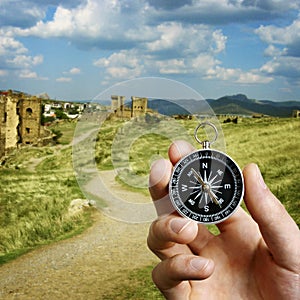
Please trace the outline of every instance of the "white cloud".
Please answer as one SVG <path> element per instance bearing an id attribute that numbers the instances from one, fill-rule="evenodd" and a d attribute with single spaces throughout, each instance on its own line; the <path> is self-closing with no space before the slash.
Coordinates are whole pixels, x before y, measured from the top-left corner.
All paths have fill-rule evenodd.
<path id="1" fill-rule="evenodd" d="M 264 54 L 265 56 L 270 57 L 275 57 L 287 54 L 287 48 L 280 49 L 280 48 L 273 46 L 275 45 L 270 45 L 265 49 Z"/>
<path id="2" fill-rule="evenodd" d="M 80 72 L 82 71 L 78 68 L 74 67 L 75 68 L 70 69 L 69 73 L 73 75 L 78 74 L 82 73 Z"/>
<path id="3" fill-rule="evenodd" d="M 291 83 L 298 84 L 300 76 L 300 17 L 293 21 L 290 25 L 281 27 L 272 25 L 268 26 L 260 26 L 255 32 L 263 42 L 269 44 L 265 51 L 265 55 L 266 55 L 272 58 L 260 68 L 261 73 L 269 75 L 286 78 Z"/>
<path id="4" fill-rule="evenodd" d="M 42 20 L 38 21 L 35 26 L 25 29 L 15 28 L 15 33 L 21 36 L 36 36 L 44 38 L 59 37 L 68 37 L 73 43 L 83 47 L 93 47 L 113 49 L 119 48 L 122 45 L 136 45 L 137 42 L 147 40 L 153 35 L 151 28 L 145 25 L 144 15 L 140 15 L 144 7 L 142 1 L 138 7 L 133 2 L 104 0 L 100 2 L 95 0 L 86 0 L 74 8 L 67 8 L 60 4 L 54 13 L 53 20 L 46 21 Z M 126 5 L 130 7 L 130 12 L 126 11 Z"/>
<path id="5" fill-rule="evenodd" d="M 43 61 L 43 56 L 41 55 L 36 56 L 32 57 L 32 56 L 21 55 L 17 55 L 12 59 L 7 60 L 7 62 L 19 68 L 28 68 L 41 64 Z"/>
<path id="6" fill-rule="evenodd" d="M 167 22 L 152 28 L 157 38 L 150 42 L 142 43 L 133 50 L 123 50 L 114 53 L 107 57 L 103 57 L 93 63 L 96 66 L 105 69 L 106 75 L 115 78 L 126 79 L 147 74 L 177 75 L 178 74 L 206 74 L 207 70 L 220 63 L 214 56 L 225 49 L 227 39 L 220 30 L 214 30 L 205 25 L 192 25 L 182 26 L 182 24 L 171 22 Z"/>
<path id="7" fill-rule="evenodd" d="M 19 77 L 21 78 L 32 79 L 37 79 L 38 77 L 37 73 L 30 70 L 23 70 L 19 73 Z"/>
<path id="8" fill-rule="evenodd" d="M 23 29 L 19 29 L 19 28 L 15 30 L 16 33 L 25 36 L 29 36 L 29 35 L 42 37 L 43 38 L 51 37 L 66 36 L 70 35 L 73 31 L 73 27 L 72 20 L 73 16 L 71 11 L 60 6 L 56 10 L 53 21 L 50 21 L 45 23 L 41 20 L 37 22 L 35 26 L 29 28 Z"/>
<path id="9" fill-rule="evenodd" d="M 68 77 L 59 77 L 61 78 L 57 78 L 56 81 L 58 82 L 67 83 L 72 81 L 72 78 Z"/>
<path id="10" fill-rule="evenodd" d="M 18 77 L 23 79 L 27 79 L 44 80 L 48 80 L 48 77 L 42 77 L 40 76 L 35 72 L 29 69 L 25 69 L 17 72 L 15 72 Z"/>
<path id="11" fill-rule="evenodd" d="M 27 28 L 33 26 L 40 20 L 45 18 L 47 14 L 47 10 L 55 5 L 57 5 L 63 1 L 57 0 L 45 0 L 41 1 L 31 0 L 21 0 L 23 1 L 15 0 L 1 0 L 0 19 L 0 26 L 9 26 L 23 28 Z M 64 7 L 69 7 L 69 8 L 77 6 L 82 0 L 64 0 L 63 3 Z"/>
<path id="12" fill-rule="evenodd" d="M 182 59 L 169 59 L 171 60 L 157 61 L 156 64 L 157 69 L 158 67 L 158 72 L 163 75 L 176 74 L 184 74 L 188 73 L 188 70 L 184 60 Z"/>
<path id="13" fill-rule="evenodd" d="M 260 37 L 261 39 L 267 43 L 274 44 L 282 44 L 286 45 L 293 44 L 295 41 L 300 39 L 300 19 L 296 19 L 291 25 L 284 27 L 280 27 L 272 25 L 266 26 L 261 26 L 257 29 L 255 31 Z"/>
<path id="14" fill-rule="evenodd" d="M 142 60 L 138 59 L 138 53 L 134 50 L 124 50 L 117 53 L 114 53 L 108 57 L 99 59 L 94 62 L 94 65 L 100 68 L 105 68 L 107 75 L 115 79 L 130 79 L 136 77 L 141 76 L 143 72 L 143 64 Z"/>
<path id="15" fill-rule="evenodd" d="M 262 70 L 256 70 L 244 71 L 238 68 L 234 69 L 235 68 L 224 68 L 219 66 L 215 67 L 217 68 L 211 69 L 207 72 L 207 78 L 210 79 L 218 78 L 224 81 L 232 81 L 236 83 L 243 84 L 265 84 L 269 83 L 273 81 L 273 77 L 268 75 L 264 75 L 261 71 Z"/>
<path id="16" fill-rule="evenodd" d="M 74 67 L 69 70 L 62 73 L 64 74 L 77 75 L 81 73 L 81 72 L 80 68 Z"/>
<path id="17" fill-rule="evenodd" d="M 14 54 L 20 54 L 28 52 L 28 49 L 24 47 L 24 45 L 20 42 L 15 39 L 10 33 L 0 29 L 0 56 L 2 56 Z"/>
<path id="18" fill-rule="evenodd" d="M 200 54 L 196 57 L 191 59 L 190 66 L 189 65 L 190 69 L 194 72 L 197 72 L 204 75 L 207 75 L 207 72 L 211 69 L 216 67 L 221 63 L 215 57 L 209 54 L 203 53 L 205 54 Z"/>
<path id="19" fill-rule="evenodd" d="M 16 70 L 16 76 L 20 78 L 29 79 L 35 79 L 44 80 L 48 78 L 39 77 L 36 72 L 32 71 L 31 69 L 36 66 L 42 64 L 44 59 L 42 55 L 31 56 L 27 54 L 29 51 L 21 42 L 15 39 L 12 34 L 11 30 L 0 29 L 0 64 L 3 69 L 0 76 L 8 76 L 11 72 L 13 73 L 15 72 L 11 70 Z"/>
<path id="20" fill-rule="evenodd" d="M 256 71 L 251 71 L 247 72 L 240 72 L 238 79 L 236 81 L 237 83 L 246 84 L 267 84 L 273 81 L 273 77 L 267 76 L 265 76 Z"/>
<path id="21" fill-rule="evenodd" d="M 294 80 L 296 79 L 299 80 L 300 76 L 300 57 L 299 57 L 282 56 L 269 61 L 260 68 L 261 72 L 272 75 L 281 76 Z"/>
<path id="22" fill-rule="evenodd" d="M 291 25 L 284 27 L 280 27 L 272 25 L 268 26 L 260 26 L 255 32 L 261 39 L 263 41 L 268 44 L 274 45 L 282 45 L 286 46 L 284 54 L 292 56 L 300 56 L 300 17 L 294 21 Z"/>
<path id="23" fill-rule="evenodd" d="M 200 52 L 209 52 L 217 54 L 221 52 L 225 49 L 227 37 L 223 35 L 222 30 L 214 30 L 205 25 L 189 25 L 183 26 L 182 24 L 174 22 L 168 22 L 159 25 L 155 28 L 153 28 L 153 31 L 157 32 L 157 36 L 156 40 L 146 43 L 147 50 L 150 52 L 156 52 L 160 53 L 168 51 L 168 57 L 173 51 L 177 55 L 185 56 L 188 55 L 194 55 Z"/>

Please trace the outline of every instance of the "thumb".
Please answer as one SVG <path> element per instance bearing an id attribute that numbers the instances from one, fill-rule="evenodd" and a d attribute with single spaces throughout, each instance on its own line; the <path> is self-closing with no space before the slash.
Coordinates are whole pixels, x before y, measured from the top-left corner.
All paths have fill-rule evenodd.
<path id="1" fill-rule="evenodd" d="M 298 227 L 279 200 L 273 195 L 264 182 L 263 178 L 257 165 L 253 164 L 248 164 L 243 171 L 245 182 L 245 202 L 248 209 L 253 218 L 258 224 L 262 235 L 276 263 L 286 268 L 297 267 L 299 263 L 300 249 L 300 233 Z"/>

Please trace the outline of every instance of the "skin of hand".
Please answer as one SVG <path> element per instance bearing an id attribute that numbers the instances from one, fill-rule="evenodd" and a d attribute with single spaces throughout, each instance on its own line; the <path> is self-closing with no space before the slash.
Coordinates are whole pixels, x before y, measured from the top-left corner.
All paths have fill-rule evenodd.
<path id="1" fill-rule="evenodd" d="M 228 219 L 216 225 L 220 231 L 219 235 L 214 235 L 203 225 L 181 217 L 176 212 L 166 213 L 156 204 L 160 200 L 169 201 L 168 194 L 168 184 L 172 171 L 173 165 L 182 157 L 193 151 L 192 146 L 182 141 L 177 141 L 170 146 L 169 153 L 170 161 L 161 159 L 152 165 L 149 181 L 149 189 L 159 216 L 150 226 L 147 242 L 150 250 L 162 260 L 153 270 L 152 277 L 154 282 L 165 298 L 174 300 L 193 299 L 283 299 L 293 300 L 300 299 L 300 232 L 298 227 L 280 202 L 270 191 L 265 184 L 256 164 L 248 164 L 243 171 L 245 186 L 244 200 L 250 215 L 240 208 Z"/>

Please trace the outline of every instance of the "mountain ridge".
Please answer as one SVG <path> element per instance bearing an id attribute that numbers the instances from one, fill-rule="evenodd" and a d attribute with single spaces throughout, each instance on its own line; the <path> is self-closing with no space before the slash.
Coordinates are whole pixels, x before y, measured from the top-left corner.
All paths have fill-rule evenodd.
<path id="1" fill-rule="evenodd" d="M 300 110 L 300 101 L 287 101 L 277 102 L 269 100 L 265 100 L 249 99 L 245 94 L 238 94 L 234 95 L 229 95 L 221 97 L 217 99 L 206 99 L 205 101 L 201 101 L 192 99 L 166 100 L 158 99 L 151 99 L 148 103 L 149 108 L 157 110 L 159 113 L 167 115 L 184 114 L 220 114 L 243 115 L 255 115 L 259 114 L 277 117 L 291 117 L 293 110 Z"/>

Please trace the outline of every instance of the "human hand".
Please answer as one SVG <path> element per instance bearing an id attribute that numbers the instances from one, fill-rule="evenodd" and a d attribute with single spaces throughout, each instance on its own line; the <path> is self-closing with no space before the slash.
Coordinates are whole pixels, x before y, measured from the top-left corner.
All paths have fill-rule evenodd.
<path id="1" fill-rule="evenodd" d="M 166 160 L 160 160 L 153 164 L 149 180 L 149 189 L 159 216 L 151 225 L 148 237 L 148 246 L 162 261 L 154 268 L 152 276 L 154 282 L 167 299 L 273 299 L 300 299 L 300 233 L 298 227 L 280 202 L 270 191 L 265 184 L 258 168 L 255 164 L 250 164 L 244 168 L 245 194 L 244 199 L 251 216 L 240 207 L 229 219 L 216 225 L 220 231 L 219 235 L 214 235 L 203 225 L 181 217 L 175 211 L 171 213 L 170 202 L 168 195 L 168 184 L 172 171 L 172 167 L 182 157 L 194 150 L 190 145 L 181 140 L 171 145 L 169 152 L 170 161 Z"/>

